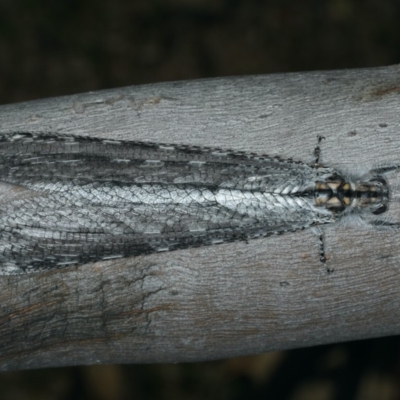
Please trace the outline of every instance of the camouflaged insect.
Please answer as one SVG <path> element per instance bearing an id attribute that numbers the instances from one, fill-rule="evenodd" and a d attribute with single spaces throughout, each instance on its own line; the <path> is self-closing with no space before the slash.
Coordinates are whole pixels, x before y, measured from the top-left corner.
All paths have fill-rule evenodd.
<path id="1" fill-rule="evenodd" d="M 227 242 L 268 236 L 336 222 L 347 215 L 356 214 L 373 220 L 374 216 L 385 212 L 388 206 L 389 194 L 385 179 L 379 175 L 353 181 L 333 169 L 281 158 L 210 148 L 98 139 L 87 137 L 32 133 L 13 133 L 0 136 L 0 274 L 11 274 L 42 270 L 97 261 Z"/>

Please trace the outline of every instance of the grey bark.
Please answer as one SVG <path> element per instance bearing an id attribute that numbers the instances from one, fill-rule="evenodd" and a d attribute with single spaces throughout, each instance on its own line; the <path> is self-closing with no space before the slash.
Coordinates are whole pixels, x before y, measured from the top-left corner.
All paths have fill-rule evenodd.
<path id="1" fill-rule="evenodd" d="M 319 242 L 315 233 L 309 230 L 256 240 L 156 254 L 84 265 L 35 274 L 0 277 L 0 370 L 6 370 L 84 364 L 198 361 L 400 333 L 400 232 L 334 225 L 324 230 L 327 261 L 333 272 L 329 274 L 319 260 Z M 321 163 L 351 173 L 366 171 L 378 165 L 400 165 L 400 66 L 382 68 L 257 76 L 146 85 L 8 105 L 0 107 L 0 133 L 15 131 L 69 133 L 89 136 L 218 147 L 289 157 L 312 163 L 319 135 L 325 138 L 321 143 Z M 399 221 L 400 173 L 394 172 L 388 177 L 392 195 L 389 213 L 390 221 Z"/>

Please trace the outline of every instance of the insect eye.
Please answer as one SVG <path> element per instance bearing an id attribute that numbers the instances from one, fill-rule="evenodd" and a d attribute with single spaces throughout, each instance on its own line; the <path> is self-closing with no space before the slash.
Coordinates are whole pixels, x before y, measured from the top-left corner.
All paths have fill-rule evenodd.
<path id="1" fill-rule="evenodd" d="M 388 208 L 386 204 L 384 205 L 383 205 L 378 208 L 372 212 L 374 215 L 378 215 L 383 213 L 387 211 Z"/>
<path id="2" fill-rule="evenodd" d="M 376 182 L 381 184 L 385 186 L 387 185 L 387 184 L 386 180 L 382 177 L 378 176 L 379 177 L 376 177 L 370 180 L 370 182 Z"/>

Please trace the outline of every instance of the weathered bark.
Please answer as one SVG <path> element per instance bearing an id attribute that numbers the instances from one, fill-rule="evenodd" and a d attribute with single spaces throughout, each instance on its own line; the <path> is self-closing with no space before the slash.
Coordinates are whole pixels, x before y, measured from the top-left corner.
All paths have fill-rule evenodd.
<path id="1" fill-rule="evenodd" d="M 319 260 L 319 244 L 315 232 L 305 231 L 261 239 L 97 263 L 29 275 L 0 276 L 0 370 L 83 364 L 197 361 L 400 333 L 400 232 L 359 229 L 334 224 L 324 230 L 327 261 L 334 273 L 328 273 Z M 400 66 L 385 68 L 259 76 L 158 84 L 118 89 L 9 105 L 0 107 L 0 132 L 20 131 L 69 133 L 92 136 L 221 147 L 289 157 L 312 163 L 318 136 L 326 138 L 320 143 L 322 163 L 349 172 L 364 170 L 383 164 L 400 164 Z M 392 199 L 388 216 L 392 222 L 400 220 L 399 200 L 400 188 L 399 173 L 388 176 Z"/>

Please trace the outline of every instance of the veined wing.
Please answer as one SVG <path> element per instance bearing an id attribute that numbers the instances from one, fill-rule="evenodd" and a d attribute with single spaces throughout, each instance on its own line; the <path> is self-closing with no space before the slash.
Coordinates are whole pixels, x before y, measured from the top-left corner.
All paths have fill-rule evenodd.
<path id="1" fill-rule="evenodd" d="M 34 270 L 99 260 L 217 243 L 297 230 L 317 224 L 333 222 L 333 214 L 314 206 L 312 188 L 319 171 L 305 164 L 272 157 L 264 157 L 242 153 L 224 152 L 220 150 L 130 142 L 114 142 L 75 137 L 61 137 L 50 135 L 16 134 L 0 139 L 0 181 L 27 189 L 22 197 L 0 203 L 0 264 L 9 271 Z"/>

